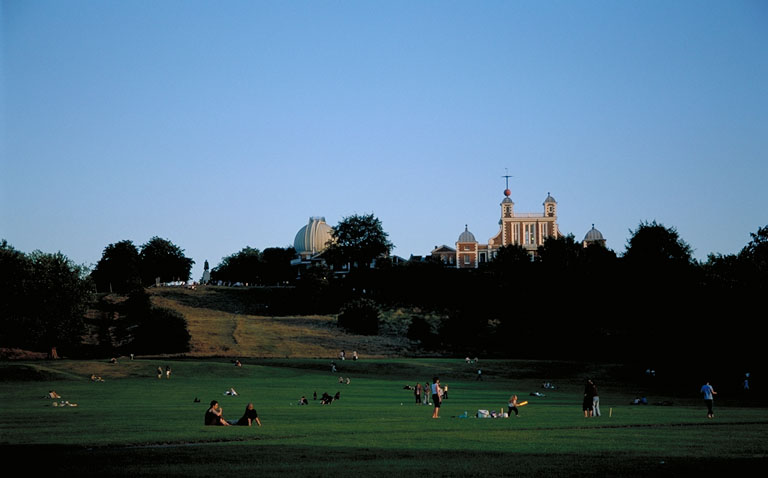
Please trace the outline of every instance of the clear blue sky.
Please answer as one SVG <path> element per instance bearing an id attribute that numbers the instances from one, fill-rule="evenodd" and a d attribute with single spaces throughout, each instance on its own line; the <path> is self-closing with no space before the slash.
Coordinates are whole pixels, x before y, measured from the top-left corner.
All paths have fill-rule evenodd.
<path id="1" fill-rule="evenodd" d="M 78 263 L 95 265 L 106 245 L 128 238 L 139 246 L 155 235 L 172 240 L 196 261 L 192 277 L 199 280 L 204 260 L 215 266 L 222 257 L 246 247 L 288 246 L 310 216 L 325 216 L 331 226 L 350 214 L 375 213 L 402 257 L 427 254 L 437 244 L 453 245 L 466 223 L 481 243 L 497 233 L 506 167 L 511 175 L 510 188 L 518 212 L 540 212 L 548 191 L 558 200 L 560 229 L 581 240 L 594 222 L 616 252 L 623 252 L 630 230 L 646 219 L 676 227 L 701 260 L 711 253 L 737 253 L 768 217 L 768 2 L 762 1 L 312 1 L 87 1 L 5 0 L 0 3 L 1 63 L 0 236 L 21 251 L 62 252 Z"/>

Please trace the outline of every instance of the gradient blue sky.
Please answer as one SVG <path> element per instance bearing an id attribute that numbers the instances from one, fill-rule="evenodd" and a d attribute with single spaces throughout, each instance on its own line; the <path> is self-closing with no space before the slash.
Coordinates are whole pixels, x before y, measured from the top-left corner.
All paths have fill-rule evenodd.
<path id="1" fill-rule="evenodd" d="M 172 240 L 196 261 L 192 278 L 200 279 L 204 259 L 215 267 L 222 257 L 246 247 L 288 246 L 310 216 L 325 216 L 331 226 L 350 214 L 375 213 L 402 257 L 427 254 L 437 244 L 453 245 L 466 223 L 481 243 L 497 233 L 505 170 L 509 169 L 511 194 L 518 212 L 540 212 L 548 191 L 558 200 L 560 229 L 581 240 L 594 222 L 616 252 L 623 252 L 630 230 L 646 219 L 676 227 L 701 260 L 711 253 L 736 253 L 750 240 L 749 234 L 768 222 L 768 1 L 174 1 L 83 1 L 5 0 L 0 3 L 1 82 L 0 236 L 22 251 L 62 252 L 78 263 L 96 264 L 105 246 L 127 238 L 139 245 L 156 235 Z"/>

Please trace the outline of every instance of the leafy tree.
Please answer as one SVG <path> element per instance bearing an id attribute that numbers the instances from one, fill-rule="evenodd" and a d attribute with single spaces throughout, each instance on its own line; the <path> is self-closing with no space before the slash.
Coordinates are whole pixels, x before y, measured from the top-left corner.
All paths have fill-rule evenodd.
<path id="1" fill-rule="evenodd" d="M 687 266 L 692 264 L 692 249 L 686 242 L 682 240 L 674 227 L 667 227 L 654 221 L 650 223 L 646 222 L 641 223 L 635 231 L 630 231 L 631 236 L 628 240 L 623 258 L 627 262 L 633 265 L 648 268 L 671 266 Z"/>
<path id="2" fill-rule="evenodd" d="M 0 317 L 4 323 L 0 329 L 0 345 L 13 346 L 19 345 L 26 334 L 25 320 L 27 311 L 26 306 L 29 298 L 27 288 L 32 277 L 32 264 L 25 254 L 13 248 L 6 240 L 1 240 L 0 245 L 0 290 Z"/>
<path id="3" fill-rule="evenodd" d="M 139 249 L 129 240 L 124 240 L 113 244 L 109 244 L 104 250 L 101 258 L 91 274 L 98 290 L 119 293 L 127 293 L 136 288 L 141 287 L 140 262 Z"/>
<path id="4" fill-rule="evenodd" d="M 261 277 L 263 285 L 280 284 L 294 280 L 296 273 L 291 265 L 291 261 L 296 255 L 295 249 L 292 247 L 283 248 L 273 247 L 264 250 L 261 255 L 262 262 L 261 267 Z"/>
<path id="5" fill-rule="evenodd" d="M 768 286 L 768 225 L 764 227 L 760 227 L 756 233 L 750 233 L 751 240 L 742 250 L 739 254 L 739 260 L 748 271 L 749 276 L 748 279 L 752 284 L 762 287 Z"/>
<path id="6" fill-rule="evenodd" d="M 58 347 L 75 346 L 79 344 L 84 331 L 84 315 L 92 296 L 92 285 L 86 277 L 86 268 L 75 264 L 60 252 L 52 254 L 35 251 L 28 256 L 31 264 L 31 275 L 25 288 L 26 303 L 25 320 L 27 331 L 26 341 L 27 345 L 48 350 L 52 358 L 58 358 L 57 351 Z"/>
<path id="7" fill-rule="evenodd" d="M 140 255 L 140 270 L 142 282 L 145 286 L 152 285 L 158 278 L 160 282 L 181 281 L 186 281 L 189 279 L 192 266 L 195 262 L 184 255 L 184 250 L 175 245 L 168 240 L 155 236 L 146 243 L 141 246 Z"/>
<path id="8" fill-rule="evenodd" d="M 335 265 L 349 264 L 354 268 L 370 267 L 374 260 L 380 257 L 389 255 L 393 246 L 388 239 L 388 234 L 383 230 L 381 221 L 372 214 L 366 215 L 354 215 L 343 218 L 333 230 L 332 239 L 324 255 Z"/>
<path id="9" fill-rule="evenodd" d="M 122 332 L 121 341 L 125 353 L 155 354 L 160 353 L 179 353 L 188 351 L 191 339 L 184 316 L 173 310 L 152 305 L 150 298 L 144 289 L 138 289 L 131 292 L 122 307 L 123 317 L 120 326 Z"/>
<path id="10" fill-rule="evenodd" d="M 262 255 L 259 250 L 249 247 L 245 247 L 240 251 L 225 257 L 221 261 L 211 272 L 211 280 L 236 283 L 237 282 L 253 284 L 259 283 L 262 260 Z"/>
<path id="11" fill-rule="evenodd" d="M 561 270 L 572 269 L 578 264 L 583 248 L 580 244 L 576 243 L 573 234 L 556 237 L 548 237 L 541 246 L 538 247 L 536 261 L 548 268 Z"/>
<path id="12" fill-rule="evenodd" d="M 342 307 L 337 319 L 338 325 L 352 332 L 365 335 L 377 335 L 379 327 L 380 308 L 373 300 L 360 298 L 349 302 Z"/>

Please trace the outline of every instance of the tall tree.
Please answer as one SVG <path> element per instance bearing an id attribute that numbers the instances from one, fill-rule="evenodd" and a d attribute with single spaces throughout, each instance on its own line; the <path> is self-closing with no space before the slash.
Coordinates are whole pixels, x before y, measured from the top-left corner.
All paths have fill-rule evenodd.
<path id="1" fill-rule="evenodd" d="M 195 262 L 184 255 L 184 250 L 180 248 L 168 240 L 155 236 L 146 243 L 141 246 L 140 255 L 140 269 L 142 282 L 145 286 L 154 284 L 158 279 L 160 282 L 181 281 L 186 281 L 189 279 L 192 266 Z"/>
<path id="2" fill-rule="evenodd" d="M 646 268 L 652 268 L 662 266 L 686 266 L 692 264 L 692 249 L 686 242 L 682 240 L 674 227 L 667 227 L 654 221 L 641 223 L 635 231 L 630 231 L 631 236 L 628 240 L 623 258 L 630 264 Z"/>
<path id="3" fill-rule="evenodd" d="M 2 327 L 0 327 L 0 345 L 11 346 L 18 346 L 23 338 L 27 333 L 25 322 L 27 309 L 26 305 L 29 299 L 27 288 L 32 277 L 32 263 L 25 254 L 15 249 L 3 239 L 0 243 L 0 288 L 0 316 L 2 320 Z"/>
<path id="4" fill-rule="evenodd" d="M 86 268 L 75 264 L 60 252 L 52 254 L 35 251 L 29 255 L 32 266 L 32 275 L 27 286 L 27 314 L 28 336 L 32 344 L 47 349 L 52 358 L 57 358 L 57 349 L 64 346 L 74 346 L 79 344 L 84 330 L 84 315 L 92 296 L 92 286 L 87 277 Z"/>
<path id="5" fill-rule="evenodd" d="M 271 285 L 280 284 L 291 281 L 295 279 L 296 273 L 294 269 L 291 265 L 291 261 L 296 255 L 295 249 L 291 247 L 284 248 L 274 247 L 264 249 L 261 256 L 262 260 L 262 265 L 261 282 L 265 285 Z"/>
<path id="6" fill-rule="evenodd" d="M 764 287 L 768 286 L 768 224 L 767 226 L 758 228 L 758 232 L 750 234 L 751 238 L 750 242 L 745 246 L 739 254 L 739 260 L 747 271 L 749 281 L 756 287 Z"/>
<path id="7" fill-rule="evenodd" d="M 343 218 L 333 230 L 331 243 L 324 253 L 330 262 L 336 265 L 348 264 L 355 268 L 361 268 L 370 266 L 374 260 L 380 257 L 389 255 L 394 245 L 388 239 L 388 234 L 384 231 L 380 220 L 372 214 L 366 215 L 354 215 Z"/>
<path id="8" fill-rule="evenodd" d="M 538 247 L 536 260 L 550 270 L 565 270 L 572 269 L 577 266 L 583 248 L 580 244 L 576 243 L 573 234 L 557 237 L 548 237 L 541 246 Z"/>
<path id="9" fill-rule="evenodd" d="M 221 263 L 211 270 L 211 279 L 214 281 L 224 281 L 224 282 L 256 284 L 260 282 L 260 278 L 262 258 L 261 252 L 257 249 L 246 246 L 241 251 L 222 258 Z"/>
<path id="10" fill-rule="evenodd" d="M 121 293 L 127 293 L 141 286 L 140 263 L 139 249 L 129 240 L 125 240 L 109 245 L 104 249 L 102 256 L 91 275 L 98 291 Z"/>

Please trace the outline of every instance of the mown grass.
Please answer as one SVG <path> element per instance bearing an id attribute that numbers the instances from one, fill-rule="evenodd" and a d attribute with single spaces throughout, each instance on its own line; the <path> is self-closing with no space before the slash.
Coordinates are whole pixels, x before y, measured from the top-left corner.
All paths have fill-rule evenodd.
<path id="1" fill-rule="evenodd" d="M 503 476 L 526 475 L 565 476 L 671 476 L 694 472 L 714 472 L 765 463 L 768 449 L 768 410 L 760 407 L 743 407 L 725 397 L 716 404 L 716 420 L 708 420 L 695 390 L 687 397 L 657 395 L 649 400 L 675 400 L 672 406 L 630 406 L 636 384 L 622 379 L 624 371 L 618 366 L 538 361 L 483 361 L 489 374 L 483 382 L 475 381 L 474 367 L 454 359 L 337 361 L 340 373 L 331 375 L 328 360 L 251 360 L 240 369 L 226 360 L 121 361 L 117 366 L 100 361 L 10 362 L 0 363 L 0 399 L 7 409 L 0 420 L 0 445 L 15 457 L 33 457 L 25 466 L 30 471 L 54 472 L 58 476 L 205 476 L 246 472 L 269 476 L 289 473 L 293 476 L 380 476 L 402 473 L 436 476 Z M 429 379 L 438 374 L 450 390 L 439 420 L 431 420 L 432 407 L 413 404 L 413 392 L 402 387 Z M 212 398 L 221 402 L 226 418 L 238 419 L 248 402 L 254 402 L 264 427 L 203 427 L 203 413 Z M 601 372 L 606 379 L 600 395 L 603 417 L 584 420 L 580 407 L 583 374 Z M 529 401 L 518 418 L 500 419 L 455 418 L 466 411 L 473 415 L 478 409 L 503 409 L 512 392 Z M 341 391 L 341 400 L 325 407 L 312 400 L 312 393 Z M 44 396 L 51 388 L 78 407 L 55 407 Z M 156 378 L 155 369 L 170 363 L 173 372 L 170 380 Z M 542 390 L 540 385 L 543 380 L 554 380 L 558 390 Z M 310 406 L 295 405 L 301 394 L 309 398 Z M 91 372 L 102 376 L 105 382 L 90 383 Z M 223 395 L 232 386 L 240 393 L 236 398 Z M 350 385 L 337 383 L 339 375 L 351 379 Z M 543 391 L 547 397 L 530 397 L 532 391 Z"/>

